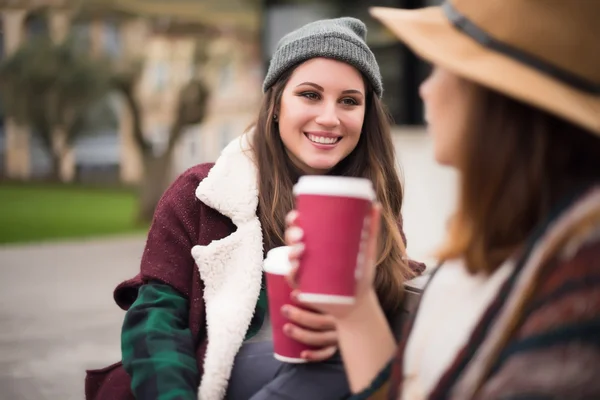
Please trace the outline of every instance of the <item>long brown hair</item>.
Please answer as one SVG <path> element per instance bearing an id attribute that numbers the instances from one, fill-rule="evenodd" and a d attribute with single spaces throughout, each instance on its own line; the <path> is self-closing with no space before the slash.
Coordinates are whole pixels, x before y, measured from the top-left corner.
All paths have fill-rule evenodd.
<path id="1" fill-rule="evenodd" d="M 390 132 L 390 119 L 379 99 L 365 79 L 367 89 L 365 118 L 359 141 L 355 149 L 329 173 L 333 175 L 371 178 L 377 194 L 377 199 L 382 205 L 382 228 L 375 286 L 382 306 L 388 315 L 396 311 L 402 301 L 402 283 L 413 275 L 405 258 L 405 247 L 398 227 L 403 197 L 403 190 L 396 164 L 393 144 Z M 253 148 L 255 153 L 258 170 L 259 203 L 258 214 L 263 230 L 265 251 L 284 244 L 285 215 L 294 207 L 293 187 L 301 174 L 288 157 L 273 117 L 279 106 L 283 91 L 294 69 L 290 68 L 265 94 L 254 129 Z"/>
<path id="2" fill-rule="evenodd" d="M 600 139 L 584 129 L 558 117 L 489 89 L 481 87 L 484 100 L 473 112 L 477 113 L 475 122 L 465 134 L 462 163 L 458 166 L 461 174 L 458 210 L 452 219 L 446 241 L 438 255 L 443 260 L 462 257 L 471 272 L 484 271 L 490 273 L 509 257 L 519 250 L 536 225 L 549 215 L 551 210 L 563 196 L 588 183 L 600 181 Z"/>

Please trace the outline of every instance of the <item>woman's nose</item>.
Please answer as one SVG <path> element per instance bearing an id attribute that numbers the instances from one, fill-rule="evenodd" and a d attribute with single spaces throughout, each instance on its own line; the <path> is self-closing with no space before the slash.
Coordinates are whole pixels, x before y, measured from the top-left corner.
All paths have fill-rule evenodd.
<path id="1" fill-rule="evenodd" d="M 331 129 L 336 127 L 341 123 L 337 114 L 337 109 L 335 104 L 324 104 L 320 110 L 318 115 L 316 119 L 317 124 Z"/>

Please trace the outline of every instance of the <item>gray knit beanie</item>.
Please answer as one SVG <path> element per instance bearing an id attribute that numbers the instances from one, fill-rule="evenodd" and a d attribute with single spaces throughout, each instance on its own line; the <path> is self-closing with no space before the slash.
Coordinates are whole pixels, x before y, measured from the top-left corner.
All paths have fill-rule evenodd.
<path id="1" fill-rule="evenodd" d="M 374 55 L 366 44 L 366 25 L 356 18 L 344 17 L 342 18 L 321 20 L 310 23 L 284 36 L 279 42 L 270 63 L 263 85 L 263 91 L 266 92 L 279 78 L 285 71 L 294 66 L 311 58 L 322 57 L 338 60 L 352 65 L 365 75 L 372 85 L 376 94 L 381 97 L 383 89 L 380 71 Z"/>

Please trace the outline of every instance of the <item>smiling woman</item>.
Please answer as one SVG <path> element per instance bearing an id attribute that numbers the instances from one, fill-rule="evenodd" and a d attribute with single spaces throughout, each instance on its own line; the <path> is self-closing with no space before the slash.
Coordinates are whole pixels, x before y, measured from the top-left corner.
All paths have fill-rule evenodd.
<path id="1" fill-rule="evenodd" d="M 366 26 L 355 18 L 314 21 L 282 38 L 272 59 L 263 87 L 265 94 L 254 126 L 227 146 L 215 164 L 197 165 L 181 175 L 165 194 L 157 208 L 142 261 L 140 276 L 119 286 L 115 296 L 123 308 L 128 308 L 122 331 L 123 370 L 118 364 L 105 370 L 89 372 L 87 399 L 133 398 L 118 392 L 129 386 L 136 398 L 227 399 L 330 399 L 347 397 L 349 389 L 337 349 L 337 330 L 329 316 L 287 305 L 281 310 L 289 321 L 283 328 L 285 334 L 313 348 L 301 354 L 304 364 L 283 364 L 272 356 L 271 332 L 262 269 L 264 252 L 284 244 L 285 215 L 293 208 L 293 185 L 304 174 L 326 174 L 367 178 L 373 182 L 383 213 L 381 246 L 378 250 L 376 282 L 379 298 L 388 318 L 395 318 L 400 309 L 403 282 L 424 269 L 423 265 L 407 261 L 401 223 L 402 188 L 397 171 L 388 117 L 380 100 L 383 89 L 378 64 L 365 42 Z"/>
<path id="2" fill-rule="evenodd" d="M 348 64 L 339 61 L 323 58 L 317 58 L 307 61 L 295 69 L 283 92 L 278 117 L 281 139 L 292 162 L 302 171 L 313 174 L 320 174 L 328 172 L 351 153 L 359 141 L 365 114 L 365 84 L 360 72 Z"/>

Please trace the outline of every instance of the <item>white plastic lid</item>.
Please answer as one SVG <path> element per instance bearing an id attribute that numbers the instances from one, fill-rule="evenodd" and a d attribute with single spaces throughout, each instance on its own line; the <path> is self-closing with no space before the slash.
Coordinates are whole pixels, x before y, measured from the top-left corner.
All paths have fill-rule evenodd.
<path id="1" fill-rule="evenodd" d="M 264 271 L 270 273 L 280 275 L 287 275 L 292 267 L 289 261 L 289 256 L 290 246 L 280 246 L 272 249 L 268 252 L 263 264 Z"/>
<path id="2" fill-rule="evenodd" d="M 296 185 L 294 185 L 293 191 L 295 195 L 307 194 L 332 196 L 351 197 L 375 201 L 375 194 L 372 183 L 369 179 L 363 178 L 334 176 L 306 175 L 301 177 Z"/>

